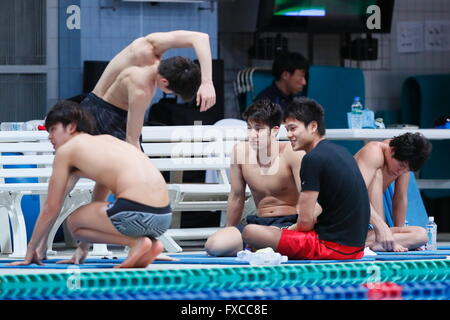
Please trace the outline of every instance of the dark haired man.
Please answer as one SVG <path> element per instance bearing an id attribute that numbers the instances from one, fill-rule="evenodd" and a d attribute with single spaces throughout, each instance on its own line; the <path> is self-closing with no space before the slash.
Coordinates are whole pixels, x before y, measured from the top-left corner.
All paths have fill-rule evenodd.
<path id="1" fill-rule="evenodd" d="M 215 92 L 212 80 L 212 61 L 208 35 L 204 33 L 178 30 L 177 31 L 153 33 L 135 40 L 112 59 L 106 68 L 92 92 L 81 102 L 82 106 L 90 111 L 97 119 L 97 134 L 110 134 L 128 142 L 140 149 L 139 139 L 141 134 L 145 112 L 155 94 L 157 87 L 166 93 L 174 93 L 186 100 L 192 99 L 196 96 L 196 101 L 203 112 L 215 104 Z M 191 60 L 181 57 L 173 57 L 162 61 L 162 55 L 170 48 L 189 48 L 194 48 L 200 64 L 201 69 Z"/>
<path id="2" fill-rule="evenodd" d="M 254 225 L 247 225 L 243 232 L 243 239 L 252 247 L 256 249 L 270 247 L 291 259 L 337 259 L 342 260 L 363 258 L 368 227 L 370 211 L 368 193 L 363 178 L 355 160 L 349 152 L 344 148 L 325 140 L 324 112 L 322 107 L 313 100 L 302 98 L 297 98 L 290 104 L 284 116 L 285 124 L 293 150 L 303 150 L 307 153 L 303 158 L 300 171 L 301 187 L 299 202 L 298 220 L 295 226 L 283 230 Z M 322 208 L 322 213 L 316 215 L 315 208 L 318 202 Z"/>
<path id="3" fill-rule="evenodd" d="M 302 54 L 295 52 L 283 52 L 275 58 L 272 67 L 272 74 L 275 80 L 271 85 L 258 94 L 254 101 L 267 98 L 281 106 L 283 110 L 286 110 L 288 103 L 292 101 L 295 97 L 299 97 L 306 83 L 306 74 L 309 67 L 309 64 L 307 60 Z"/>
<path id="4" fill-rule="evenodd" d="M 277 136 L 282 116 L 282 112 L 280 107 L 266 99 L 257 101 L 248 108 L 243 115 L 248 125 L 248 141 L 239 143 L 234 146 L 231 157 L 230 177 L 231 183 L 231 191 L 228 198 L 226 227 L 218 231 L 209 237 L 205 245 L 208 254 L 216 256 L 236 256 L 237 252 L 243 249 L 245 245 L 241 234 L 244 225 L 240 223 L 244 207 L 245 193 L 247 184 L 252 192 L 258 214 L 247 216 L 247 224 L 265 225 L 275 229 L 292 226 L 297 220 L 297 202 L 300 188 L 299 175 L 300 165 L 304 152 L 300 151 L 294 152 L 288 143 L 278 143 Z"/>
<path id="5" fill-rule="evenodd" d="M 427 242 L 427 235 L 424 228 L 415 226 L 405 226 L 405 222 L 408 199 L 407 195 L 409 179 L 409 171 L 415 171 L 420 169 L 431 153 L 431 144 L 421 133 L 408 133 L 380 142 L 369 142 L 354 156 L 362 173 L 368 189 L 371 207 L 371 215 L 370 222 L 373 229 L 368 232 L 367 244 L 372 250 L 381 251 L 393 251 L 400 252 L 418 248 Z M 383 194 L 388 186 L 395 181 L 394 195 L 392 199 L 393 217 L 394 226 L 391 228 L 386 224 L 383 203 Z"/>
<path id="6" fill-rule="evenodd" d="M 122 245 L 130 248 L 128 257 L 118 268 L 144 268 L 154 260 L 163 249 L 162 243 L 156 238 L 165 232 L 170 225 L 172 215 L 165 181 L 160 172 L 142 152 L 130 144 L 109 135 L 91 135 L 95 127 L 93 116 L 74 102 L 65 101 L 57 104 L 49 111 L 45 124 L 49 134 L 49 138 L 56 151 L 53 166 L 53 170 L 49 182 L 47 199 L 36 223 L 31 240 L 28 245 L 26 256 L 24 261 L 14 263 L 13 265 L 41 264 L 46 255 L 48 235 L 57 218 L 63 204 L 65 197 L 79 177 L 84 177 L 95 181 L 113 192 L 117 199 L 112 205 L 104 201 L 94 201 L 75 210 L 68 219 L 68 226 L 74 238 L 80 241 L 72 259 L 59 262 L 77 264 L 83 263 L 88 253 L 90 243 L 105 243 Z"/>

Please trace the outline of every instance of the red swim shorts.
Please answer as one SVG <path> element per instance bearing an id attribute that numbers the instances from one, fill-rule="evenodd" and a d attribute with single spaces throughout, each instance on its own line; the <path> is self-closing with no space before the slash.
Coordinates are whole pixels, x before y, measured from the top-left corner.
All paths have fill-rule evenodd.
<path id="1" fill-rule="evenodd" d="M 308 260 L 336 260 L 359 259 L 364 256 L 364 247 L 353 247 L 319 239 L 318 235 L 315 231 L 303 232 L 283 229 L 282 234 L 279 241 L 277 250 L 280 254 L 288 256 L 289 259 Z"/>

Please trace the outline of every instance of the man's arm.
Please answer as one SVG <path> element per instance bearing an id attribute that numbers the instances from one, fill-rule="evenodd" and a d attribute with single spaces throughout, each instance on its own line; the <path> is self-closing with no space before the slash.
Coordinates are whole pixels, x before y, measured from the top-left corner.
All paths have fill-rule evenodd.
<path id="1" fill-rule="evenodd" d="M 297 188 L 299 192 L 299 198 L 297 202 L 297 213 L 301 212 L 300 206 L 301 186 L 300 172 L 301 164 L 302 160 L 306 152 L 302 151 L 293 151 L 290 145 L 289 146 L 290 150 L 288 154 L 289 154 L 289 160 L 291 171 L 295 181 Z M 316 220 L 322 211 L 322 210 L 321 206 L 316 202 L 314 213 Z M 295 225 L 290 229 L 295 230 L 296 230 L 296 225 Z"/>
<path id="2" fill-rule="evenodd" d="M 233 148 L 231 156 L 230 177 L 231 190 L 228 197 L 227 208 L 227 220 L 226 227 L 238 225 L 241 219 L 245 201 L 245 193 L 246 183 L 243 177 L 241 168 L 241 164 L 238 162 L 237 157 L 239 150 L 238 143 Z"/>
<path id="3" fill-rule="evenodd" d="M 104 185 L 97 182 L 96 181 L 92 195 L 91 202 L 102 201 L 102 202 L 107 200 L 106 199 L 110 193 L 111 191 Z"/>
<path id="4" fill-rule="evenodd" d="M 65 188 L 64 195 L 64 200 L 68 196 L 73 189 L 76 184 L 79 180 L 79 177 L 72 174 L 70 174 Z M 46 255 L 47 247 L 47 243 L 49 234 L 47 234 L 41 239 L 40 244 L 37 245 L 37 250 L 43 254 L 44 255 Z"/>
<path id="5" fill-rule="evenodd" d="M 367 188 L 369 189 L 372 182 L 377 174 L 377 170 L 381 169 L 384 163 L 384 157 L 380 149 L 376 143 L 369 143 L 364 147 L 355 155 L 355 159 L 361 172 Z M 370 207 L 370 223 L 374 229 L 376 241 L 382 245 L 385 250 L 392 251 L 397 247 L 392 232 L 381 215 L 376 209 L 372 198 L 369 193 Z M 379 185 L 380 191 L 382 193 L 382 184 Z"/>
<path id="6" fill-rule="evenodd" d="M 150 103 L 154 88 L 150 88 L 150 90 L 144 90 L 133 84 L 130 84 L 128 87 L 129 106 L 127 118 L 126 141 L 130 143 L 140 150 L 141 150 L 139 139 L 141 134 L 145 116 L 145 112 L 148 107 Z M 131 80 L 132 83 L 135 82 Z"/>
<path id="7" fill-rule="evenodd" d="M 301 192 L 301 188 L 300 173 L 301 163 L 302 159 L 306 152 L 302 151 L 293 151 L 291 145 L 290 147 L 290 144 L 286 146 L 287 149 L 286 154 L 288 158 L 288 162 L 291 170 L 292 175 L 294 179 L 298 192 Z"/>
<path id="8" fill-rule="evenodd" d="M 211 52 L 208 34 L 199 32 L 180 30 L 161 33 L 153 33 L 147 36 L 147 40 L 151 42 L 154 48 L 154 51 L 157 56 L 161 56 L 165 51 L 171 48 L 193 48 L 199 60 L 201 71 L 201 85 L 197 93 L 197 103 L 200 107 L 200 111 L 206 111 L 216 103 L 216 95 L 212 80 L 212 61 Z"/>
<path id="9" fill-rule="evenodd" d="M 407 196 L 409 181 L 409 172 L 408 172 L 398 177 L 395 183 L 395 188 L 393 197 L 392 201 L 393 219 L 395 227 L 403 227 L 405 223 L 407 207 Z"/>
<path id="10" fill-rule="evenodd" d="M 319 192 L 315 191 L 302 191 L 300 194 L 298 206 L 298 213 L 299 213 L 297 221 L 297 231 L 304 232 L 310 231 L 314 229 L 314 225 L 317 223 L 316 206 Z"/>

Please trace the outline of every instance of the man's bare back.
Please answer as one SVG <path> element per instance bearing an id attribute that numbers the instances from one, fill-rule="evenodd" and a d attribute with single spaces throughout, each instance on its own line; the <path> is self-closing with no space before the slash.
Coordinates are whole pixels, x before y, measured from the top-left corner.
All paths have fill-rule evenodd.
<path id="1" fill-rule="evenodd" d="M 251 190 L 257 209 L 257 215 L 261 217 L 266 217 L 283 216 L 297 213 L 296 207 L 299 194 L 299 190 L 297 186 L 297 182 L 293 174 L 293 170 L 299 174 L 301 159 L 305 153 L 303 151 L 295 152 L 288 143 L 278 143 L 278 155 L 267 165 L 262 165 L 256 162 L 256 152 L 250 147 L 248 142 L 238 144 L 237 149 L 237 159 L 247 159 L 250 161 L 239 164 L 241 169 L 243 178 Z"/>
<path id="2" fill-rule="evenodd" d="M 149 108 L 158 87 L 166 94 L 175 94 L 179 96 L 185 101 L 191 101 L 195 97 L 201 112 L 207 110 L 215 104 L 216 97 L 212 79 L 212 61 L 208 35 L 200 32 L 177 30 L 168 32 L 156 32 L 135 40 L 115 56 L 107 66 L 92 92 L 81 102 L 81 106 L 93 114 L 96 119 L 97 134 L 109 134 L 131 143 L 140 149 L 139 139 L 144 122 L 145 112 Z M 179 57 L 173 57 L 162 60 L 163 53 L 172 48 L 193 48 L 198 58 L 200 67 L 190 59 Z"/>
<path id="3" fill-rule="evenodd" d="M 166 206 L 169 202 L 169 198 L 164 179 L 160 173 L 146 156 L 130 144 L 108 135 L 93 136 L 85 134 L 80 134 L 69 141 L 60 148 L 56 154 L 56 161 L 67 161 L 65 164 L 72 174 L 91 179 L 105 186 L 115 194 L 117 198 L 123 198 L 138 202 L 147 205 L 157 207 Z"/>
<path id="4" fill-rule="evenodd" d="M 122 109 L 127 110 L 129 106 L 128 95 L 128 88 L 131 84 L 142 88 L 152 94 L 155 89 L 155 78 L 160 60 L 160 55 L 156 53 L 152 44 L 146 37 L 142 37 L 135 40 L 112 59 L 103 73 L 93 91 L 94 94 L 106 101 Z"/>
<path id="5" fill-rule="evenodd" d="M 395 161 L 390 153 L 389 140 L 385 140 L 381 142 L 370 142 L 362 149 L 355 154 L 355 158 L 359 163 L 364 177 L 364 174 L 369 173 L 369 184 L 371 183 L 377 170 L 381 171 L 383 179 L 383 191 L 385 191 L 391 183 L 397 180 L 405 172 L 400 172 L 398 168 L 392 166 L 390 162 Z"/>

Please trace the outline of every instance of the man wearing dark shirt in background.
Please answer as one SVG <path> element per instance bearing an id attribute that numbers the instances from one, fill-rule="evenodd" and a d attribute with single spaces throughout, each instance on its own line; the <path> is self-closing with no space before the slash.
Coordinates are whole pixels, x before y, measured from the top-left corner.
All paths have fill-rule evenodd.
<path id="1" fill-rule="evenodd" d="M 309 66 L 307 59 L 299 53 L 295 52 L 283 52 L 275 58 L 272 67 L 272 74 L 275 79 L 271 85 L 258 94 L 255 100 L 264 99 L 268 99 L 275 103 L 279 104 L 282 108 L 285 111 L 289 102 L 291 102 L 294 97 L 299 97 L 306 83 L 306 76 Z"/>
<path id="2" fill-rule="evenodd" d="M 315 101 L 305 98 L 297 98 L 290 104 L 284 117 L 285 124 L 292 147 L 294 151 L 305 150 L 306 154 L 303 158 L 300 171 L 301 189 L 297 209 L 299 216 L 296 224 L 284 230 L 256 225 L 246 225 L 243 234 L 244 241 L 251 247 L 257 249 L 270 247 L 291 259 L 337 259 L 342 260 L 363 258 L 370 214 L 370 209 L 368 193 L 364 180 L 355 160 L 349 152 L 344 148 L 325 140 L 324 113 L 323 108 Z M 313 212 L 317 202 L 322 208 L 322 212 L 319 216 Z"/>

